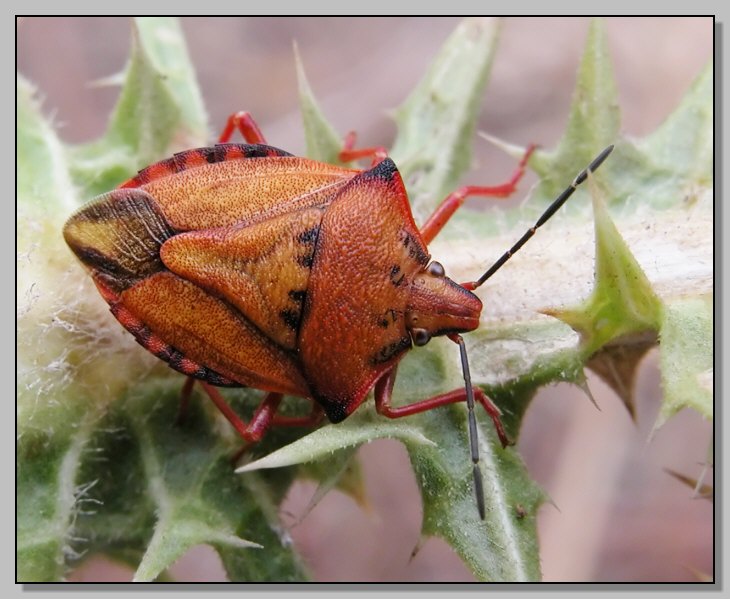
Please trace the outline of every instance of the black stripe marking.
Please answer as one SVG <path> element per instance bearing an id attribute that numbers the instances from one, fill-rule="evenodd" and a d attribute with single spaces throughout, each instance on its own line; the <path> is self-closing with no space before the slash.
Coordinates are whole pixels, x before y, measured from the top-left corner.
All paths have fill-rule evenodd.
<path id="1" fill-rule="evenodd" d="M 295 302 L 303 305 L 306 299 L 307 291 L 305 290 L 290 290 L 288 293 L 289 297 Z"/>
<path id="2" fill-rule="evenodd" d="M 279 312 L 279 315 L 288 328 L 294 331 L 297 331 L 299 324 L 301 315 L 299 311 L 289 310 L 283 310 Z"/>
<path id="3" fill-rule="evenodd" d="M 316 241 L 319 234 L 320 228 L 320 224 L 313 227 L 304 231 L 297 236 L 297 240 L 301 243 L 307 245 L 313 245 Z"/>
<path id="4" fill-rule="evenodd" d="M 393 160 L 389 158 L 386 158 L 371 169 L 360 174 L 359 177 L 362 180 L 381 180 L 389 183 L 394 177 L 398 170 Z"/>
<path id="5" fill-rule="evenodd" d="M 412 344 L 410 337 L 403 337 L 398 341 L 381 347 L 379 351 L 370 358 L 370 365 L 378 365 L 389 362 L 398 355 L 411 348 Z"/>
<path id="6" fill-rule="evenodd" d="M 405 274 L 401 272 L 401 268 L 396 263 L 391 267 L 390 276 L 390 281 L 395 287 L 399 287 L 403 282 L 405 278 Z"/>
<path id="7" fill-rule="evenodd" d="M 215 146 L 201 149 L 199 152 L 205 159 L 209 163 L 216 163 L 224 161 L 226 156 L 226 148 L 220 144 Z"/>

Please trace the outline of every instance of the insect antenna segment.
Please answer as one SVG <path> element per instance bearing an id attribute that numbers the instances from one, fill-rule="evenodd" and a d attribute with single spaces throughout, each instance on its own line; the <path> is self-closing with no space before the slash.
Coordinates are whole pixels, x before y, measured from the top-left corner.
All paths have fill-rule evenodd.
<path id="1" fill-rule="evenodd" d="M 519 240 L 506 252 L 475 282 L 463 284 L 463 287 L 472 290 L 480 286 L 494 274 L 536 233 L 537 229 L 547 222 L 563 205 L 575 191 L 579 185 L 587 179 L 589 173 L 593 172 L 602 164 L 612 151 L 614 146 L 610 145 L 601 152 L 573 181 L 550 205 L 531 228 L 527 230 Z M 469 437 L 475 495 L 480 518 L 484 521 L 485 515 L 485 503 L 482 476 L 479 466 L 478 434 L 474 409 L 474 393 L 471 380 L 467 355 L 463 337 L 455 334 L 448 337 L 459 345 L 468 412 Z"/>
<path id="2" fill-rule="evenodd" d="M 584 182 L 587 178 L 588 174 L 593 172 L 602 164 L 612 151 L 615 146 L 611 145 L 606 148 L 591 162 L 589 166 L 579 173 L 570 186 L 565 189 L 550 205 L 531 228 L 527 230 L 519 240 L 508 250 L 475 282 L 469 283 L 463 286 L 471 290 L 475 289 L 480 286 L 494 274 L 536 233 L 537 229 L 547 222 L 563 205 L 572 195 L 580 184 Z"/>
<path id="3" fill-rule="evenodd" d="M 459 345 L 463 375 L 464 379 L 468 412 L 469 437 L 471 457 L 473 468 L 473 476 L 476 501 L 480 517 L 483 521 L 485 517 L 485 506 L 482 477 L 479 467 L 479 459 L 478 438 L 476 422 L 476 418 L 474 412 L 474 394 L 472 386 L 466 349 L 463 339 L 460 335 L 454 335 L 450 337 Z"/>

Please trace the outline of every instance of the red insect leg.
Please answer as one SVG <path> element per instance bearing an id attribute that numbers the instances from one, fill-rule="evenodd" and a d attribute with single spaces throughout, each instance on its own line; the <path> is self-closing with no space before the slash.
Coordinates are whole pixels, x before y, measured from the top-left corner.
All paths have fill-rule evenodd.
<path id="1" fill-rule="evenodd" d="M 350 131 L 346 136 L 343 142 L 343 147 L 338 156 L 340 162 L 350 162 L 360 158 L 372 157 L 372 166 L 375 166 L 387 157 L 387 150 L 381 146 L 377 146 L 364 148 L 354 149 L 356 141 L 356 132 Z"/>
<path id="2" fill-rule="evenodd" d="M 377 412 L 389 418 L 394 419 L 428 411 L 446 405 L 466 401 L 466 390 L 462 388 L 403 406 L 395 407 L 391 406 L 391 400 L 392 392 L 395 381 L 397 367 L 393 369 L 380 379 L 375 386 L 375 400 Z M 474 399 L 481 404 L 492 419 L 498 436 L 503 447 L 511 444 L 500 419 L 500 410 L 486 395 L 480 388 L 474 387 Z"/>
<path id="3" fill-rule="evenodd" d="M 192 377 L 187 377 L 185 382 L 181 391 L 180 402 L 176 423 L 181 424 L 187 417 L 192 391 L 196 379 Z"/>
<path id="4" fill-rule="evenodd" d="M 286 427 L 290 426 L 305 427 L 312 427 L 318 425 L 323 420 L 324 412 L 321 406 L 313 401 L 311 413 L 306 416 L 297 417 L 278 415 L 280 414 L 275 415 L 273 422 L 273 426 L 279 426 Z"/>
<path id="5" fill-rule="evenodd" d="M 463 205 L 467 198 L 477 196 L 499 198 L 506 198 L 513 194 L 520 179 L 524 176 L 526 165 L 536 147 L 533 143 L 526 150 L 515 171 L 507 182 L 493 186 L 465 186 L 453 192 L 445 198 L 429 218 L 420 231 L 425 243 L 429 244 L 458 209 Z M 356 132 L 350 131 L 343 141 L 343 148 L 337 157 L 343 162 L 349 162 L 361 158 L 371 157 L 373 167 L 387 157 L 387 150 L 381 146 L 353 149 L 356 142 Z"/>
<path id="6" fill-rule="evenodd" d="M 219 138 L 219 143 L 225 143 L 229 141 L 237 128 L 248 144 L 265 144 L 267 143 L 262 132 L 258 125 L 249 113 L 244 111 L 240 111 L 231 115 L 228 119 L 227 123 Z"/>
<path id="7" fill-rule="evenodd" d="M 312 426 L 317 424 L 322 420 L 323 410 L 319 405 L 313 403 L 313 409 L 309 415 L 301 417 L 290 417 L 277 415 L 276 412 L 283 398 L 283 394 L 271 392 L 267 394 L 254 413 L 250 421 L 246 423 L 239 417 L 222 396 L 217 388 L 205 382 L 200 381 L 205 392 L 243 439 L 249 443 L 255 443 L 261 440 L 268 429 L 272 426 Z M 194 380 L 189 378 L 183 388 L 181 406 L 181 410 L 186 406 Z"/>
<path id="8" fill-rule="evenodd" d="M 467 198 L 474 196 L 504 198 L 515 192 L 517 184 L 524 174 L 526 165 L 536 146 L 530 145 L 523 156 L 517 168 L 508 181 L 502 184 L 493 186 L 465 186 L 453 192 L 443 200 L 421 229 L 421 234 L 425 243 L 429 244 L 453 215 L 464 203 Z"/>

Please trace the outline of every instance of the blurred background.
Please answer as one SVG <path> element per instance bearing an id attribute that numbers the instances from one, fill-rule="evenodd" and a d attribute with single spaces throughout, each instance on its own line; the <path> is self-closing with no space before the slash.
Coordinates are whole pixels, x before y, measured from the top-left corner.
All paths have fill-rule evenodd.
<path id="1" fill-rule="evenodd" d="M 597 410 L 579 390 L 565 384 L 542 389 L 528 410 L 517 448 L 532 475 L 550 495 L 554 505 L 544 504 L 538 518 L 543 572 L 545 581 L 696 581 L 713 575 L 713 506 L 664 471 L 670 469 L 697 478 L 712 452 L 711 424 L 693 412 L 682 412 L 649 438 L 662 398 L 655 350 L 646 357 L 636 381 L 637 415 L 635 423 L 614 393 L 589 373 L 589 384 L 601 410 Z M 446 18 L 184 18 L 182 24 L 210 118 L 211 140 L 218 134 L 229 114 L 242 109 L 252 112 L 270 143 L 296 154 L 304 152 L 292 43 L 296 39 L 310 83 L 325 113 L 341 133 L 357 129 L 360 145 L 391 145 L 396 129 L 387 112 L 405 99 L 460 19 Z M 409 558 L 419 539 L 421 513 L 417 488 L 405 450 L 396 441 L 381 441 L 360 448 L 370 508 L 365 510 L 337 492 L 331 493 L 290 533 L 313 576 L 318 581 L 468 581 L 474 578 L 449 547 L 438 539 L 427 539 L 413 559 Z M 561 137 L 588 28 L 586 18 L 506 18 L 482 106 L 478 129 L 519 145 L 536 142 L 549 148 Z M 23 18 L 17 26 L 17 70 L 40 88 L 46 113 L 53 116 L 63 140 L 82 143 L 100 136 L 116 100 L 117 88 L 94 86 L 93 82 L 122 71 L 129 50 L 130 22 L 125 18 Z M 668 115 L 713 54 L 713 22 L 711 18 L 646 18 L 605 19 L 622 114 L 623 132 L 638 137 L 652 132 Z M 474 167 L 463 182 L 486 184 L 501 182 L 513 167 L 513 161 L 481 139 L 476 139 Z M 199 581 L 226 580 L 214 551 L 199 546 L 178 561 L 172 573 L 180 580 Z M 94 557 L 72 574 L 75 581 L 130 580 L 130 570 Z M 313 484 L 296 483 L 281 509 L 284 522 L 295 523 L 315 491 Z M 520 186 L 524 194 L 534 177 Z"/>

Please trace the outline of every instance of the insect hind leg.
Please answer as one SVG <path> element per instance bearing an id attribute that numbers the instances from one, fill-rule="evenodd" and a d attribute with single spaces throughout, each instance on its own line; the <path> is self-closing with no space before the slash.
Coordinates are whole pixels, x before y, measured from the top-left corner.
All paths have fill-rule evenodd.
<path id="1" fill-rule="evenodd" d="M 245 111 L 239 111 L 229 116 L 226 125 L 220 135 L 218 141 L 220 143 L 225 143 L 230 140 L 235 130 L 239 131 L 248 144 L 267 144 L 264 136 L 260 128 L 249 112 Z"/>
<path id="2" fill-rule="evenodd" d="M 382 146 L 377 146 L 361 148 L 355 148 L 356 140 L 357 136 L 355 131 L 351 131 L 344 137 L 342 150 L 338 153 L 338 159 L 342 162 L 350 162 L 362 158 L 371 158 L 371 166 L 374 166 L 383 161 L 387 156 L 387 150 Z"/>
<path id="3" fill-rule="evenodd" d="M 250 446 L 260 441 L 272 426 L 313 426 L 320 423 L 324 415 L 321 407 L 315 403 L 309 415 L 298 417 L 281 416 L 276 413 L 283 398 L 283 394 L 274 392 L 268 392 L 257 408 L 249 422 L 245 422 L 231 407 L 216 388 L 208 383 L 201 381 L 201 385 L 204 391 L 245 442 L 241 449 L 234 454 L 231 460 L 234 464 Z M 189 377 L 183 387 L 181 406 L 183 401 L 187 403 L 195 380 Z"/>
<path id="4" fill-rule="evenodd" d="M 443 228 L 453 215 L 465 202 L 470 197 L 506 198 L 513 194 L 516 190 L 517 185 L 524 175 L 526 170 L 527 162 L 537 146 L 533 144 L 528 147 L 509 180 L 501 184 L 492 186 L 464 186 L 448 195 L 436 209 L 423 226 L 420 231 L 425 243 L 429 244 Z"/>
<path id="5" fill-rule="evenodd" d="M 462 388 L 402 406 L 395 407 L 391 405 L 392 390 L 395 380 L 395 369 L 377 381 L 375 389 L 375 399 L 377 412 L 389 418 L 400 418 L 428 411 L 443 406 L 467 401 L 466 390 Z M 480 388 L 474 387 L 474 398 L 485 410 L 492 420 L 501 444 L 505 447 L 513 443 L 507 435 L 501 420 L 501 413 L 499 409 Z"/>

